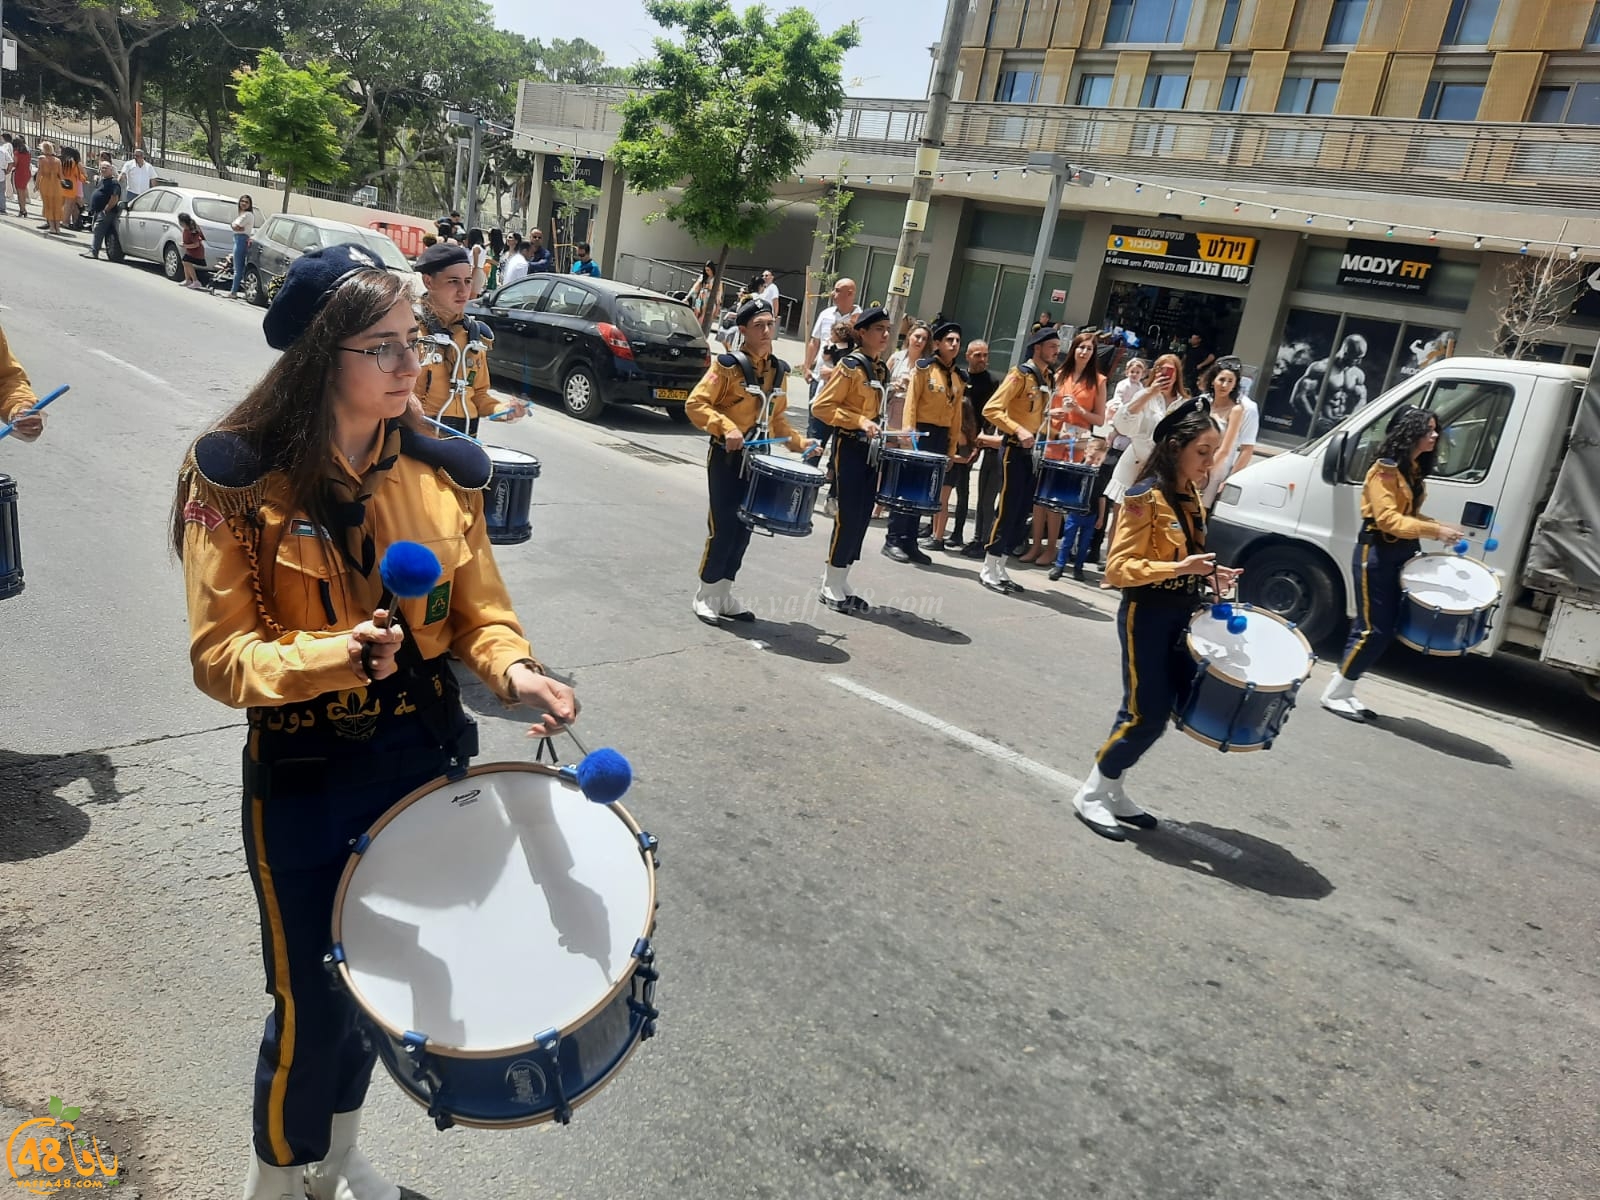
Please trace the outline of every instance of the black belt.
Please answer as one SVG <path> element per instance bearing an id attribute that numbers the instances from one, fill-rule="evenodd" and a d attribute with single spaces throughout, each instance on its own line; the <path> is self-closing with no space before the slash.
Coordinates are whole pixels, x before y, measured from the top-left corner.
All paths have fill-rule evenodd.
<path id="1" fill-rule="evenodd" d="M 1398 546 L 1420 546 L 1418 539 L 1397 537 L 1384 532 L 1372 520 L 1364 520 L 1358 539 L 1359 545 Z"/>

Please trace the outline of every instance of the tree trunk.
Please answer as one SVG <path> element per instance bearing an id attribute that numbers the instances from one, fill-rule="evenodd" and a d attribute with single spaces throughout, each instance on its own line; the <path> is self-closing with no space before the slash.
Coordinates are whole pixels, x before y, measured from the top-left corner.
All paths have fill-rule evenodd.
<path id="1" fill-rule="evenodd" d="M 217 106 L 215 97 L 211 96 L 206 103 L 205 125 L 208 156 L 216 167 L 220 179 L 226 180 L 231 178 L 223 153 L 222 118 Z"/>
<path id="2" fill-rule="evenodd" d="M 294 166 L 287 166 L 284 172 L 284 188 L 282 206 L 280 212 L 288 213 L 289 198 L 294 184 Z"/>

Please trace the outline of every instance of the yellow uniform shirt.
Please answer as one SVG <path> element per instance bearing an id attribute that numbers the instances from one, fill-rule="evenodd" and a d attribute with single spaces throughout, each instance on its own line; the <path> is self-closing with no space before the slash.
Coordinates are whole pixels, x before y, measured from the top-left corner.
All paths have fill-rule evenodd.
<path id="1" fill-rule="evenodd" d="M 719 441 L 731 432 L 747 433 L 756 425 L 766 401 L 748 390 L 743 372 L 732 354 L 719 355 L 692 391 L 686 403 L 686 412 L 692 423 Z M 788 439 L 788 447 L 797 454 L 805 449 L 806 439 L 788 423 L 784 409 L 786 397 L 780 395 L 773 404 L 770 420 L 771 435 Z M 757 383 L 767 393 L 778 385 L 778 360 L 770 356 L 750 359 Z"/>
<path id="2" fill-rule="evenodd" d="M 1119 510 L 1112 544 L 1107 556 L 1105 579 L 1112 586 L 1123 589 L 1153 585 L 1189 591 L 1198 577 L 1177 575 L 1177 567 L 1184 559 L 1203 550 L 1205 537 L 1201 495 L 1197 487 L 1179 503 L 1183 513 L 1175 512 L 1165 493 L 1147 479 L 1127 492 Z"/>
<path id="3" fill-rule="evenodd" d="M 38 398 L 33 391 L 26 373 L 12 353 L 3 331 L 0 329 L 0 423 L 8 423 L 36 403 Z"/>
<path id="4" fill-rule="evenodd" d="M 424 304 L 424 318 L 419 324 L 418 335 L 424 339 L 418 349 L 422 367 L 414 389 L 426 415 L 436 420 L 445 416 L 468 419 L 491 416 L 500 406 L 489 396 L 490 378 L 485 348 L 468 349 L 475 333 L 459 320 L 448 327 L 452 345 L 426 340 L 435 335 L 433 327 L 426 318 L 427 310 Z"/>
<path id="5" fill-rule="evenodd" d="M 836 428 L 853 431 L 863 431 L 868 424 L 879 422 L 883 411 L 884 390 L 888 377 L 887 369 L 880 361 L 867 359 L 864 354 L 852 353 L 843 358 L 819 391 L 812 404 L 812 416 Z"/>
<path id="6" fill-rule="evenodd" d="M 1040 430 L 1050 397 L 1049 384 L 1033 372 L 1037 369 L 1030 363 L 1022 367 L 1011 368 L 984 407 L 983 418 L 1014 441 L 1026 435 L 1036 436 Z"/>
<path id="7" fill-rule="evenodd" d="M 934 357 L 917 361 L 908 387 L 904 420 L 907 427 L 913 429 L 920 425 L 942 426 L 948 429 L 948 453 L 953 460 L 960 447 L 964 412 L 965 380 L 954 366 L 946 367 Z"/>
<path id="8" fill-rule="evenodd" d="M 1415 501 L 1411 483 L 1393 459 L 1382 459 L 1373 465 L 1365 477 L 1361 505 L 1362 518 L 1376 525 L 1379 531 L 1396 540 L 1412 540 L 1435 536 L 1439 528 L 1437 522 L 1419 513 L 1414 513 Z"/>
<path id="9" fill-rule="evenodd" d="M 363 522 L 344 530 L 323 531 L 308 514 L 287 510 L 283 474 L 217 470 L 206 443 L 211 439 L 243 440 L 232 434 L 209 434 L 196 445 L 182 471 L 188 498 L 184 511 L 183 556 L 195 683 L 206 695 L 234 708 L 304 703 L 331 691 L 359 689 L 364 683 L 346 651 L 353 626 L 370 619 L 383 591 L 377 564 L 385 547 L 397 540 L 418 541 L 435 551 L 444 572 L 429 596 L 399 602 L 406 630 L 426 660 L 452 650 L 500 696 L 509 700 L 505 674 L 520 659 L 532 657 L 491 553 L 480 492 L 458 485 L 445 468 L 415 455 L 438 458 L 434 440 L 414 435 L 393 426 L 371 460 L 358 470 L 342 465 L 329 473 L 333 496 Z M 348 559 L 371 557 L 366 573 Z M 479 481 L 488 481 L 486 456 Z M 477 447 L 455 444 L 482 456 Z"/>

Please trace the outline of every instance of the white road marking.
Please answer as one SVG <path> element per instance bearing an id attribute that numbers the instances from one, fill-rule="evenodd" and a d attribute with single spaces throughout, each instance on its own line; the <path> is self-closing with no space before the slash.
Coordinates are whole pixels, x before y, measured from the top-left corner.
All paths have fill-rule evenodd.
<path id="1" fill-rule="evenodd" d="M 87 347 L 88 352 L 102 358 L 151 383 L 177 393 L 182 394 L 173 384 L 127 361 L 95 347 Z"/>
<path id="2" fill-rule="evenodd" d="M 828 676 L 829 682 L 855 695 L 879 705 L 911 721 L 934 731 L 963 746 L 1022 771 L 1056 787 L 1075 793 L 1081 786 L 1082 781 L 1067 775 L 1006 747 L 841 676 Z"/>

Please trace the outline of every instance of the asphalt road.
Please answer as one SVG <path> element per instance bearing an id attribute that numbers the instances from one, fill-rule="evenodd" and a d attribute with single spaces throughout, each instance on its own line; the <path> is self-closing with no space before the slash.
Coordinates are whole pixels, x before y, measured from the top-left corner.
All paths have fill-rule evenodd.
<path id="1" fill-rule="evenodd" d="M 949 1198 L 1591 1198 L 1599 1188 L 1596 819 L 1600 711 L 1570 682 L 1517 660 L 1429 663 L 1396 654 L 1365 692 L 1384 719 L 1361 728 L 1304 705 L 1271 753 L 1227 756 L 1170 733 L 1128 781 L 1164 827 L 1114 846 L 1073 821 L 1069 793 L 1110 723 L 1118 693 L 1112 595 L 1022 570 L 1023 598 L 988 594 L 962 558 L 919 571 L 870 554 L 856 574 L 886 611 L 854 620 L 815 604 L 823 538 L 756 540 L 742 583 L 764 620 L 728 630 L 703 627 L 687 609 L 705 520 L 700 440 L 655 414 L 620 414 L 584 427 L 549 406 L 493 437 L 541 457 L 532 541 L 499 557 L 538 652 L 579 685 L 589 744 L 616 744 L 637 767 L 628 807 L 661 841 L 661 1033 L 564 1129 L 440 1133 L 380 1072 L 369 1104 L 369 1153 L 417 1196 Z M 18 479 L 28 589 L 0 609 L 0 1117 L 34 1115 L 59 1094 L 124 1155 L 132 1193 L 164 1199 L 236 1196 L 248 1152 L 250 1070 L 263 1014 L 258 932 L 237 829 L 241 719 L 193 690 L 179 576 L 165 545 L 172 482 L 183 449 L 269 362 L 256 310 L 176 288 L 150 269 L 87 262 L 10 220 L 0 221 L 0 321 L 40 388 L 71 382 L 39 444 L 0 443 L 0 468 Z M 527 758 L 519 722 L 482 702 L 484 761 Z"/>

